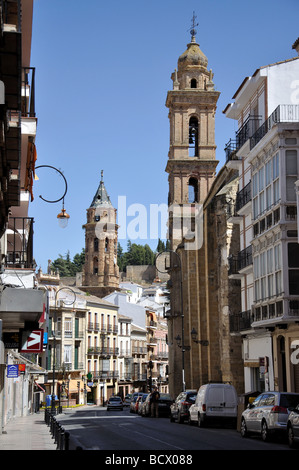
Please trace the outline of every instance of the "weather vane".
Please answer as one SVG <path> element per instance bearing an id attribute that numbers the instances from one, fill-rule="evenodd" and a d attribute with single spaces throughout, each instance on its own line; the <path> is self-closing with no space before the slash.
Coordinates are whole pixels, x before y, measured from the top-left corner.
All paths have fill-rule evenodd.
<path id="1" fill-rule="evenodd" d="M 199 25 L 196 21 L 197 15 L 196 17 L 195 12 L 193 12 L 193 17 L 191 23 L 192 26 L 191 27 L 188 31 L 190 31 L 191 36 L 194 37 L 197 33 L 196 29 L 194 28 Z"/>

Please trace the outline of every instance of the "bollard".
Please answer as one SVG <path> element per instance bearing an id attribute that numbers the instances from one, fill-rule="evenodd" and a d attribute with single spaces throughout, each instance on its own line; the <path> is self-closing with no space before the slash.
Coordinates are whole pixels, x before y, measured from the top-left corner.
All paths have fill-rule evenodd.
<path id="1" fill-rule="evenodd" d="M 64 428 L 61 428 L 60 441 L 59 451 L 60 450 L 64 450 L 65 436 L 65 432 Z"/>
<path id="2" fill-rule="evenodd" d="M 69 432 L 65 432 L 65 443 L 64 450 L 69 450 L 69 442 L 70 436 Z"/>

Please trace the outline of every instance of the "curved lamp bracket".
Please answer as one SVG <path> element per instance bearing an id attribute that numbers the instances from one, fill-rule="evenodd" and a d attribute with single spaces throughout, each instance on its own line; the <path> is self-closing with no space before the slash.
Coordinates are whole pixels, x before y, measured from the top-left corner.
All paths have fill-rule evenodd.
<path id="1" fill-rule="evenodd" d="M 56 203 L 64 199 L 65 196 L 67 192 L 67 182 L 65 177 L 61 171 L 54 167 L 49 165 L 41 165 L 34 168 L 36 169 L 44 167 L 50 168 L 56 171 L 61 175 L 64 180 L 65 184 L 65 189 L 64 193 L 59 199 L 55 200 L 48 200 L 44 198 L 40 195 L 38 196 L 44 201 L 50 203 Z"/>

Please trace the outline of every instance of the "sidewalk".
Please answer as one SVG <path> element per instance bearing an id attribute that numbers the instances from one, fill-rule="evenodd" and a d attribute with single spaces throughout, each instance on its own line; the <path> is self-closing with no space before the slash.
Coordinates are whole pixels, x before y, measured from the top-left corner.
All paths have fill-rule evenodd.
<path id="1" fill-rule="evenodd" d="M 4 433 L 0 435 L 0 451 L 5 450 L 56 450 L 56 445 L 52 437 L 49 426 L 45 422 L 44 417 L 45 419 L 44 411 L 42 410 L 38 413 L 34 413 L 30 415 L 11 419 L 4 428 Z"/>

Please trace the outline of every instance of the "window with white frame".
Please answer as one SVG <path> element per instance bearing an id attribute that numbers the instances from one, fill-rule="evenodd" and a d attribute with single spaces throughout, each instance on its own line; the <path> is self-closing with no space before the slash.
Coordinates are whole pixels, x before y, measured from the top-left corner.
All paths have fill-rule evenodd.
<path id="1" fill-rule="evenodd" d="M 253 258 L 254 287 L 255 302 L 261 301 L 278 295 L 282 293 L 281 276 L 281 245 L 278 244 L 260 253 Z"/>
<path id="2" fill-rule="evenodd" d="M 72 318 L 70 317 L 66 317 L 64 323 L 64 331 L 65 337 L 71 338 L 72 336 Z"/>
<path id="3" fill-rule="evenodd" d="M 289 294 L 298 296 L 299 294 L 299 247 L 298 243 L 288 243 L 288 265 L 289 271 L 288 269 L 289 281 Z"/>
<path id="4" fill-rule="evenodd" d="M 255 219 L 267 211 L 270 210 L 273 205 L 277 204 L 280 198 L 279 177 L 279 153 L 277 152 L 272 158 L 265 163 L 265 165 L 257 169 L 252 175 L 252 187 L 253 209 L 253 218 Z"/>
<path id="5" fill-rule="evenodd" d="M 295 183 L 298 178 L 297 177 L 297 151 L 295 150 L 286 150 L 286 200 L 291 202 L 295 202 L 296 198 Z"/>
<path id="6" fill-rule="evenodd" d="M 68 368 L 71 368 L 72 358 L 72 346 L 70 345 L 64 345 L 64 362 L 65 364 L 71 366 Z"/>

